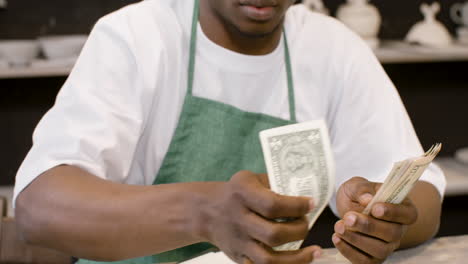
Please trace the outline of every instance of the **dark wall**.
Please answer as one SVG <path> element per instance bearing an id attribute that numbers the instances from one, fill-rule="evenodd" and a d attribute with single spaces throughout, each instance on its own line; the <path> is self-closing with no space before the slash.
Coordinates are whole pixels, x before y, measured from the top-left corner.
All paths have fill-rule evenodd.
<path id="1" fill-rule="evenodd" d="M 443 142 L 443 149 L 440 155 L 451 155 L 458 149 L 464 147 L 468 147 L 468 124 L 466 116 L 468 113 L 468 74 L 465 73 L 468 68 L 468 62 L 450 62 L 446 63 L 399 64 L 383 65 L 386 71 L 397 87 L 415 128 L 423 147 L 427 149 L 433 144 L 437 142 Z"/>
<path id="2" fill-rule="evenodd" d="M 7 9 L 0 9 L 0 38 L 35 38 L 38 36 L 46 34 L 71 34 L 80 33 L 87 34 L 98 19 L 104 15 L 112 11 L 131 3 L 140 2 L 136 0 L 8 0 L 8 5 Z"/>
<path id="3" fill-rule="evenodd" d="M 21 163 L 32 144 L 32 133 L 39 120 L 47 110 L 51 108 L 55 100 L 55 96 L 66 78 L 41 78 L 39 79 L 20 79 L 0 80 L 0 181 L 0 185 L 9 185 L 13 184 L 15 175 Z"/>
<path id="4" fill-rule="evenodd" d="M 88 33 L 97 19 L 103 15 L 130 3 L 138 2 L 138 0 L 35 0 L 9 0 L 9 7 L 5 10 L 0 10 L 0 38 L 34 38 L 40 35 L 50 34 Z M 431 3 L 433 0 L 371 0 L 377 6 L 383 15 L 383 21 L 381 37 L 385 39 L 398 39 L 404 37 L 412 25 L 419 20 L 421 20 L 422 16 L 419 11 L 419 5 L 423 2 Z M 452 5 L 457 2 L 463 2 L 466 0 L 442 0 L 442 11 L 439 17 L 453 33 L 455 26 L 449 17 L 449 10 Z M 331 9 L 334 14 L 338 5 L 345 2 L 344 0 L 324 0 L 325 4 Z"/>

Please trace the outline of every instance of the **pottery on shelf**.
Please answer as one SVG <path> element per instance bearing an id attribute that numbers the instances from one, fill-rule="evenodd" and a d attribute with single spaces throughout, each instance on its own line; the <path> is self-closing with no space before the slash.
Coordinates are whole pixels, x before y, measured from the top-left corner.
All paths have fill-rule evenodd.
<path id="1" fill-rule="evenodd" d="M 468 2 L 464 2 L 466 3 L 455 3 L 451 8 L 451 17 L 454 22 L 460 25 L 461 25 L 457 30 L 457 35 L 459 43 L 464 44 L 468 44 Z"/>
<path id="2" fill-rule="evenodd" d="M 382 19 L 378 9 L 375 6 L 370 4 L 368 0 L 347 0 L 347 3 L 342 5 L 338 8 L 337 14 L 337 18 L 359 35 L 373 48 L 376 48 L 379 44 L 378 35 L 380 28 Z"/>
<path id="3" fill-rule="evenodd" d="M 464 2 L 466 3 L 455 3 L 451 8 L 451 17 L 454 22 L 461 25 L 465 27 L 468 27 L 468 2 Z"/>
<path id="4" fill-rule="evenodd" d="M 315 12 L 321 13 L 327 15 L 329 15 L 329 11 L 324 4 L 322 0 L 304 0 L 303 3 L 303 4 L 311 10 Z"/>
<path id="5" fill-rule="evenodd" d="M 7 61 L 10 66 L 14 66 L 21 67 L 28 66 L 39 54 L 40 48 L 39 50 L 39 45 L 36 40 L 0 40 L 0 59 Z"/>
<path id="6" fill-rule="evenodd" d="M 0 8 L 7 8 L 8 5 L 7 0 L 0 0 Z"/>
<path id="7" fill-rule="evenodd" d="M 61 36 L 45 36 L 38 39 L 42 52 L 47 59 L 52 60 L 58 60 L 78 57 L 88 37 L 87 35 L 65 35 Z"/>
<path id="8" fill-rule="evenodd" d="M 424 20 L 415 24 L 411 29 L 406 37 L 406 41 L 411 43 L 415 43 L 427 46 L 438 47 L 442 47 L 447 46 L 452 44 L 452 38 L 449 32 L 444 25 L 440 22 L 436 20 L 436 16 L 440 9 L 440 4 L 437 2 L 435 2 L 431 5 L 424 3 L 421 5 L 420 9 L 424 16 Z"/>

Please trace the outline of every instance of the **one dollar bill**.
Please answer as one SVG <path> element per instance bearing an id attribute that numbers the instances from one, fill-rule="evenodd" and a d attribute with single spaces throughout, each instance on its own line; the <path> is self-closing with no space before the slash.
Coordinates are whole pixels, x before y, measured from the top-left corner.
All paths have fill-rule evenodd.
<path id="1" fill-rule="evenodd" d="M 327 127 L 323 120 L 302 123 L 270 129 L 260 132 L 260 138 L 267 170 L 271 190 L 281 195 L 294 196 L 303 196 L 313 198 L 315 206 L 312 212 L 307 215 L 310 229 L 329 202 L 334 191 L 335 185 L 335 170 Z M 296 250 L 300 248 L 302 241 L 296 241 L 275 248 L 275 250 L 285 251 L 288 250 Z"/>

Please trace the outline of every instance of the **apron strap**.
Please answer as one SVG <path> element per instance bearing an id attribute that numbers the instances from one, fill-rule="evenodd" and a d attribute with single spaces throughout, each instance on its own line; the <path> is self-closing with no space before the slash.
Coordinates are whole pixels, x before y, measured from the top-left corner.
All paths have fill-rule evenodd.
<path id="1" fill-rule="evenodd" d="M 290 120 L 295 123 L 297 122 L 296 117 L 295 101 L 294 88 L 292 69 L 289 50 L 287 38 L 285 29 L 283 27 L 284 45 L 285 49 L 284 54 L 285 58 L 286 70 L 287 74 L 288 92 L 289 109 L 290 115 Z"/>
<path id="2" fill-rule="evenodd" d="M 192 95 L 194 78 L 195 64 L 196 47 L 197 37 L 197 26 L 199 14 L 199 0 L 195 0 L 193 11 L 192 21 L 191 32 L 190 46 L 189 55 L 188 76 L 187 91 L 187 95 Z"/>
<path id="3" fill-rule="evenodd" d="M 191 31 L 190 48 L 188 72 L 187 95 L 193 95 L 193 89 L 195 66 L 196 47 L 197 37 L 197 26 L 199 14 L 199 0 L 195 0 L 193 11 Z M 294 92 L 294 84 L 293 80 L 292 69 L 289 50 L 285 29 L 283 27 L 284 45 L 284 49 L 285 63 L 287 76 L 288 94 L 288 98 L 290 118 L 291 122 L 297 122 L 296 117 L 295 105 Z"/>

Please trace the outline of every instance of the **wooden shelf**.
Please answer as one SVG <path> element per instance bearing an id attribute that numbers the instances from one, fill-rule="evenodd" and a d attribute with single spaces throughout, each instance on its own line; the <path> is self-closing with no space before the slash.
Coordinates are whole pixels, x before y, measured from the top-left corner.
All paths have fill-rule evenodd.
<path id="1" fill-rule="evenodd" d="M 407 44 L 401 41 L 383 41 L 381 47 L 374 51 L 380 62 L 384 64 L 409 63 L 447 62 L 454 61 L 468 61 L 468 44 L 455 44 L 450 47 L 444 48 L 431 48 Z M 70 73 L 72 66 L 63 67 L 58 66 L 54 67 L 34 67 L 0 68 L 0 79 L 24 78 L 53 77 L 66 76 Z"/>

